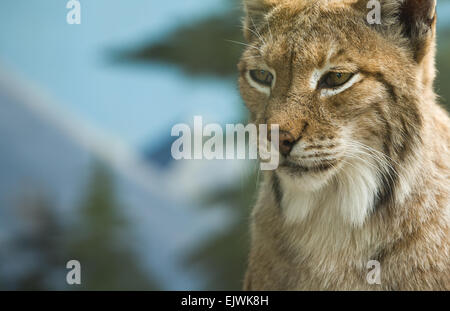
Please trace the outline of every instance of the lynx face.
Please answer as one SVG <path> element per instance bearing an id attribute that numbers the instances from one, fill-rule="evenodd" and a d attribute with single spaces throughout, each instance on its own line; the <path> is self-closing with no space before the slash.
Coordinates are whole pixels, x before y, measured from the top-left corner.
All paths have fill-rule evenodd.
<path id="1" fill-rule="evenodd" d="M 245 27 L 249 44 L 239 64 L 241 93 L 251 113 L 253 123 L 280 124 L 280 144 L 281 162 L 277 174 L 283 181 L 292 183 L 304 190 L 317 190 L 344 176 L 348 183 L 362 178 L 364 186 L 371 187 L 378 196 L 382 196 L 381 184 L 390 186 L 396 173 L 397 161 L 404 160 L 417 139 L 422 122 L 419 111 L 419 105 L 413 96 L 429 78 L 421 70 L 421 56 L 403 34 L 404 30 L 400 24 L 387 27 L 372 27 L 366 23 L 366 1 L 260 1 L 247 2 L 248 17 Z M 406 100 L 399 90 L 407 91 L 413 100 Z"/>
<path id="2" fill-rule="evenodd" d="M 366 20 L 368 0 L 244 0 L 247 15 L 244 30 L 249 45 L 239 65 L 241 93 L 251 113 L 252 123 L 279 124 L 281 163 L 276 172 L 264 172 L 257 201 L 253 209 L 251 221 L 252 244 L 244 288 L 250 290 L 417 290 L 449 288 L 450 129 L 448 116 L 436 103 L 432 85 L 434 77 L 435 8 L 437 0 L 381 0 L 381 25 L 369 25 Z M 368 285 L 364 269 L 368 261 L 374 259 L 380 261 L 382 274 L 380 287 Z"/>

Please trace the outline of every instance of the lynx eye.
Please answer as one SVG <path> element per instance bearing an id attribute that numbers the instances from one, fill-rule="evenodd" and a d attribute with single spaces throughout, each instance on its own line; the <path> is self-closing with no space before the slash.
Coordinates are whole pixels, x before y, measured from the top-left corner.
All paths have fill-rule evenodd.
<path id="1" fill-rule="evenodd" d="M 250 70 L 250 77 L 256 82 L 262 85 L 270 87 L 272 86 L 273 78 L 273 76 L 269 71 L 265 70 Z"/>
<path id="2" fill-rule="evenodd" d="M 348 82 L 353 76 L 355 74 L 351 73 L 332 72 L 328 72 L 330 73 L 326 74 L 322 81 L 322 87 L 329 88 L 333 88 L 341 86 Z"/>

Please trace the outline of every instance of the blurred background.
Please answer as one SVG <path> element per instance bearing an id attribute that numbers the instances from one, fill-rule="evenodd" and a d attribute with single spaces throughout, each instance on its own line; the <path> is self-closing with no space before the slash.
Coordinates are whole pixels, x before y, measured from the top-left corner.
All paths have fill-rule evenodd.
<path id="1" fill-rule="evenodd" d="M 243 161 L 173 161 L 171 155 L 171 128 L 177 123 L 192 124 L 194 115 L 202 115 L 205 123 L 213 122 L 220 124 L 246 122 L 246 111 L 238 93 L 236 65 L 243 47 L 228 41 L 242 41 L 240 0 L 189 0 L 167 1 L 81 0 L 81 25 L 66 24 L 66 0 L 2 0 L 0 4 L 0 290 L 237 290 L 241 288 L 249 240 L 247 225 L 249 210 L 255 198 L 256 182 L 255 163 Z M 438 0 L 438 48 L 437 67 L 439 71 L 436 87 L 443 105 L 450 108 L 450 1 Z M 73 259 L 80 261 L 82 285 L 71 286 L 66 283 L 66 263 Z"/>

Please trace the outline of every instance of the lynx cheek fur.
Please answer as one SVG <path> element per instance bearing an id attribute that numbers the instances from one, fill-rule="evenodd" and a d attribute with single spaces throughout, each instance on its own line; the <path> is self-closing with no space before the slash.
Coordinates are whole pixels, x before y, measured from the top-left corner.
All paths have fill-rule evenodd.
<path id="1" fill-rule="evenodd" d="M 241 92 L 255 124 L 280 124 L 281 163 L 276 171 L 264 173 L 257 202 L 252 214 L 251 228 L 252 242 L 244 289 L 252 290 L 450 290 L 450 118 L 438 105 L 433 91 L 436 17 L 436 0 L 381 0 L 381 25 L 368 25 L 366 17 L 369 11 L 366 0 L 244 0 L 247 15 L 244 30 L 248 45 L 239 64 Z M 381 263 L 381 284 L 370 285 L 366 278 L 370 259 Z"/>

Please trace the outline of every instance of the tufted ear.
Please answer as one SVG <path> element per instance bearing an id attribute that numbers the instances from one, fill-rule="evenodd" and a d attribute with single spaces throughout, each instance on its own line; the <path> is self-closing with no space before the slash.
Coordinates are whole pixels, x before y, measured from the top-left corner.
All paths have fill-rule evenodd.
<path id="1" fill-rule="evenodd" d="M 246 15 L 244 21 L 244 35 L 247 40 L 250 41 L 254 39 L 254 37 L 258 31 L 258 27 L 259 27 L 264 23 L 266 14 L 270 12 L 270 10 L 281 0 L 244 0 L 244 6 Z"/>
<path id="2" fill-rule="evenodd" d="M 435 35 L 436 13 L 436 0 L 373 0 L 369 1 L 365 0 L 359 0 L 353 5 L 360 10 L 364 10 L 364 12 L 368 12 L 372 9 L 376 9 L 377 6 L 381 8 L 381 25 L 376 25 L 385 31 L 400 31 L 409 41 L 415 59 L 419 64 L 426 54 L 428 54 L 434 44 Z"/>
<path id="3" fill-rule="evenodd" d="M 429 52 L 430 46 L 434 44 L 436 19 L 436 0 L 403 0 L 400 6 L 400 12 L 399 17 L 400 21 L 403 26 L 403 34 L 410 39 L 417 63 L 421 61 L 425 55 Z"/>

